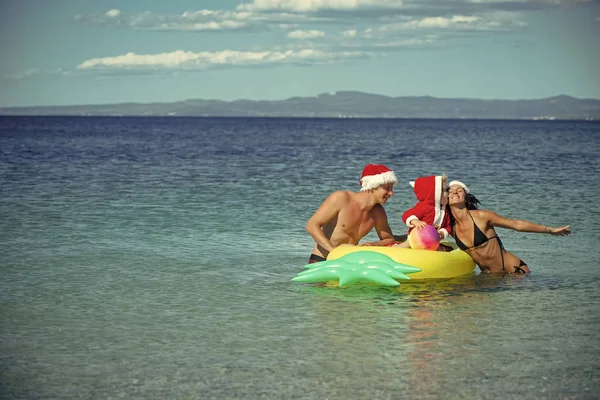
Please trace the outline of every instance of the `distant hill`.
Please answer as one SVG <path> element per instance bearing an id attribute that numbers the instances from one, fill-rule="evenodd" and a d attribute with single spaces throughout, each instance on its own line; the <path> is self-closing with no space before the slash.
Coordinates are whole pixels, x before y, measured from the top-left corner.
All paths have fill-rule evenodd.
<path id="1" fill-rule="evenodd" d="M 544 99 L 518 100 L 449 99 L 426 96 L 418 97 L 392 97 L 355 91 L 340 91 L 335 93 L 326 93 L 313 97 L 294 97 L 282 100 L 242 100 L 228 101 L 193 99 L 170 103 L 132 103 L 60 106 L 16 107 L 0 108 L 0 115 L 56 115 L 115 116 L 249 116 L 272 117 L 323 117 L 346 118 L 454 118 L 477 119 L 555 119 L 600 120 L 600 100 L 592 99 L 578 99 L 563 95 Z"/>

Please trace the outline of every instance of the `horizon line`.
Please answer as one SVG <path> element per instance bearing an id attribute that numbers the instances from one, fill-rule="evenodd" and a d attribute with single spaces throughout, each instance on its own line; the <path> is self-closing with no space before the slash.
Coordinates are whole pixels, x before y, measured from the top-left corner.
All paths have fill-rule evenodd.
<path id="1" fill-rule="evenodd" d="M 518 98 L 514 99 L 504 98 L 489 98 L 467 97 L 441 97 L 429 95 L 409 95 L 393 96 L 372 92 L 367 92 L 356 90 L 339 90 L 334 92 L 324 92 L 310 96 L 293 96 L 277 99 L 261 99 L 239 98 L 232 100 L 225 100 L 213 98 L 189 98 L 180 100 L 144 102 L 140 101 L 123 101 L 100 103 L 72 104 L 32 105 L 10 106 L 0 106 L 0 109 L 33 108 L 52 107 L 78 107 L 95 106 L 116 105 L 137 104 L 141 105 L 158 104 L 168 104 L 179 103 L 198 100 L 207 101 L 216 101 L 226 103 L 231 103 L 239 101 L 266 102 L 279 102 L 299 98 L 303 99 L 318 98 L 324 96 L 334 96 L 343 93 L 357 93 L 385 97 L 390 99 L 413 98 L 427 98 L 443 100 L 465 100 L 488 101 L 534 101 L 555 99 L 563 97 L 584 101 L 588 100 L 595 101 L 600 101 L 600 98 L 581 98 L 562 93 L 553 96 L 534 98 Z"/>

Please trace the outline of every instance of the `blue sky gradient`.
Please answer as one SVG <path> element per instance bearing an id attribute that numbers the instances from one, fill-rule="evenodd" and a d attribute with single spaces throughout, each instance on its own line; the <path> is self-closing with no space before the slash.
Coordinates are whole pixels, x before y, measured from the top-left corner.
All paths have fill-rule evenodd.
<path id="1" fill-rule="evenodd" d="M 393 96 L 431 96 L 449 98 L 519 99 L 541 98 L 564 94 L 580 98 L 600 98 L 600 0 L 217 0 L 196 1 L 186 0 L 95 0 L 2 0 L 0 32 L 0 107 L 15 106 L 89 104 L 132 102 L 170 102 L 194 98 L 231 100 L 244 98 L 271 100 L 345 90 L 356 90 Z"/>

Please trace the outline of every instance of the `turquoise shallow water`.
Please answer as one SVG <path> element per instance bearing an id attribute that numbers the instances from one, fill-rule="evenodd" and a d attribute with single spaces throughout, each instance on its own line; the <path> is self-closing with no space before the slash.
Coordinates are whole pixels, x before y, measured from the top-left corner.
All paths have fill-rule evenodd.
<path id="1" fill-rule="evenodd" d="M 600 124 L 578 122 L 149 118 L 4 118 L 0 118 L 0 214 L 2 218 L 0 264 L 0 397 L 34 399 L 139 398 L 148 399 L 309 398 L 446 399 L 451 398 L 588 399 L 600 393 L 600 311 L 598 246 L 600 212 L 594 205 L 600 193 Z M 394 169 L 401 181 L 386 207 L 394 233 L 404 233 L 400 215 L 415 202 L 407 182 L 421 175 L 441 173 L 466 182 L 486 207 L 508 217 L 525 218 L 549 225 L 572 224 L 573 236 L 561 238 L 499 230 L 506 246 L 530 265 L 534 273 L 525 277 L 476 276 L 443 282 L 403 285 L 396 289 L 366 286 L 339 289 L 289 282 L 305 263 L 313 243 L 303 229 L 307 219 L 332 189 L 357 189 L 361 169 L 368 162 L 384 163 Z"/>

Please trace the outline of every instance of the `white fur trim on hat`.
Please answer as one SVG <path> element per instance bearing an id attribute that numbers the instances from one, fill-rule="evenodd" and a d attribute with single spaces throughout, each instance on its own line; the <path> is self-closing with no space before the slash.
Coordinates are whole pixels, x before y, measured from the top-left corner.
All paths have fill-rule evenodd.
<path id="1" fill-rule="evenodd" d="M 463 188 L 467 194 L 471 192 L 470 191 L 468 187 L 463 183 L 459 181 L 455 180 L 456 181 L 451 181 L 448 185 L 448 187 L 452 186 L 457 185 Z"/>
<path id="2" fill-rule="evenodd" d="M 385 172 L 375 175 L 365 176 L 361 178 L 361 191 L 365 191 L 377 188 L 383 185 L 393 183 L 391 184 L 396 184 L 398 181 L 394 172 L 390 170 L 390 171 Z"/>

